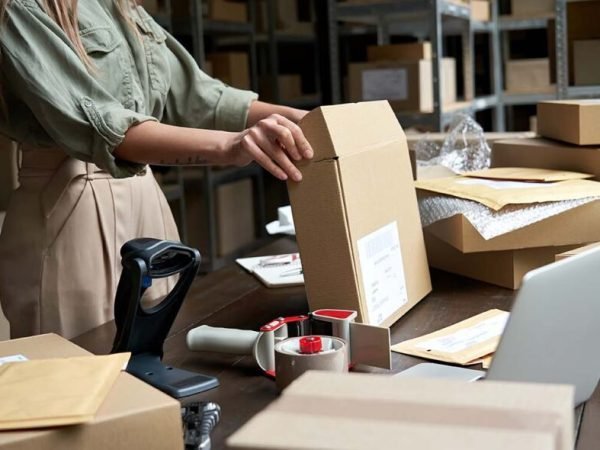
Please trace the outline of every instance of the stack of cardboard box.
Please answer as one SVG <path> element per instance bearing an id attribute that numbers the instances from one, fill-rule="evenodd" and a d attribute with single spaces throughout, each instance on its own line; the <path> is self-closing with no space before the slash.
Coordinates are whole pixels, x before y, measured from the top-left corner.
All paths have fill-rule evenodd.
<path id="1" fill-rule="evenodd" d="M 373 47 L 368 47 L 368 62 L 350 64 L 348 80 L 349 90 L 349 97 L 351 101 L 372 100 L 388 100 L 395 111 L 408 111 L 429 112 L 433 111 L 432 51 L 430 42 L 416 42 L 418 43 L 397 44 Z M 442 105 L 449 105 L 456 102 L 456 61 L 452 58 L 442 58 L 441 75 L 442 94 L 441 99 Z"/>
<path id="2" fill-rule="evenodd" d="M 554 255 L 588 243 L 600 241 L 600 202 L 595 201 L 506 234 L 487 240 L 482 237 L 464 216 L 459 215 L 434 223 L 425 229 L 425 234 L 430 266 L 515 289 L 519 286 L 523 275 L 529 270 L 554 261 Z M 523 167 L 575 171 L 594 175 L 594 180 L 600 180 L 600 129 L 596 126 L 600 121 L 600 100 L 579 100 L 575 101 L 551 101 L 538 104 L 538 119 L 539 131 L 543 138 L 509 139 L 494 142 L 492 152 L 492 167 Z"/>

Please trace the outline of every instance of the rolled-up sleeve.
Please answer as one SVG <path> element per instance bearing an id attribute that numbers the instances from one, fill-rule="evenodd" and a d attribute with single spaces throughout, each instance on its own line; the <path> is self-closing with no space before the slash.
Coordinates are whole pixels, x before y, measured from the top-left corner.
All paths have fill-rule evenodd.
<path id="1" fill-rule="evenodd" d="M 185 48 L 180 45 L 171 35 L 167 35 L 166 43 L 169 50 L 171 77 L 171 84 L 167 97 L 163 121 L 174 125 L 230 131 L 242 131 L 246 126 L 248 111 L 251 103 L 259 97 L 254 92 L 233 88 L 209 76 L 200 70 L 196 62 Z"/>
<path id="2" fill-rule="evenodd" d="M 116 177 L 130 176 L 140 171 L 143 165 L 121 160 L 113 156 L 113 151 L 123 140 L 127 130 L 132 126 L 155 118 L 126 108 L 97 81 L 92 70 L 88 70 L 61 29 L 40 8 L 33 0 L 12 0 L 7 8 L 6 17 L 0 32 L 0 39 L 5 89 L 29 108 L 44 130 L 55 143 L 73 157 L 96 164 Z"/>

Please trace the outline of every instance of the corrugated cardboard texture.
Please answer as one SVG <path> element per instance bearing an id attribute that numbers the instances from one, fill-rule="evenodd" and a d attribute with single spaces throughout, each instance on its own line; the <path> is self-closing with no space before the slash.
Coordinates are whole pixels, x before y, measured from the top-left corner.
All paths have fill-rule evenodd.
<path id="1" fill-rule="evenodd" d="M 600 145 L 600 127 L 597 126 L 600 121 L 600 100 L 558 100 L 556 101 L 548 101 L 539 103 L 537 107 L 538 127 L 538 131 L 541 136 L 552 138 L 579 145 Z"/>
<path id="2" fill-rule="evenodd" d="M 39 431 L 13 432 L 0 432 L 0 447 L 4 450 L 128 450 L 132 449 L 157 450 L 169 449 L 179 450 L 183 448 L 182 431 L 179 402 L 171 398 L 123 371 L 92 422 L 83 425 Z M 30 359 L 34 359 L 90 355 L 89 352 L 54 334 L 47 334 L 33 337 L 0 342 L 0 356 L 21 354 Z"/>
<path id="3" fill-rule="evenodd" d="M 573 388 L 569 386 L 496 382 L 488 381 L 476 383 L 429 379 L 414 379 L 368 374 L 338 374 L 323 372 L 308 372 L 289 386 L 280 399 L 272 403 L 229 439 L 227 443 L 230 448 L 283 450 L 306 449 L 412 449 L 478 450 L 483 448 L 493 450 L 565 450 L 573 448 Z"/>
<path id="4" fill-rule="evenodd" d="M 546 139 L 535 138 L 531 139 L 514 139 L 497 141 L 493 143 L 491 159 L 491 167 L 519 167 L 540 168 L 558 170 L 565 170 L 593 174 L 596 180 L 600 180 L 600 147 L 582 147 Z"/>
<path id="5" fill-rule="evenodd" d="M 487 240 L 483 238 L 464 216 L 459 215 L 434 223 L 426 229 L 440 239 L 450 244 L 464 253 L 484 252 L 539 247 L 586 244 L 592 242 L 600 241 L 600 201 L 595 201 L 506 234 Z"/>
<path id="6" fill-rule="evenodd" d="M 470 253 L 464 253 L 426 231 L 425 237 L 428 259 L 430 266 L 439 269 L 510 289 L 518 289 L 525 274 L 531 270 L 549 264 L 554 261 L 554 254 L 573 248 L 573 246 L 547 247 L 516 250 Z"/>
<path id="7" fill-rule="evenodd" d="M 431 289 L 423 239 L 408 152 L 403 132 L 387 101 L 323 107 L 313 111 L 300 124 L 315 152 L 313 160 L 299 165 L 304 180 L 299 183 L 288 182 L 288 186 L 295 222 L 298 243 L 303 263 L 306 288 L 311 309 L 334 308 L 358 310 L 361 320 L 367 320 L 360 264 L 358 260 L 357 240 L 393 222 L 397 222 L 408 295 L 408 302 L 382 322 L 384 326 L 390 325 L 427 294 Z"/>

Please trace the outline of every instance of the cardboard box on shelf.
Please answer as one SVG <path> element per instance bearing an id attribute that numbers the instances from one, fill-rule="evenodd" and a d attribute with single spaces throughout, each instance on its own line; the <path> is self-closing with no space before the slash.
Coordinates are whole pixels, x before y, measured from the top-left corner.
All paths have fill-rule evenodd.
<path id="1" fill-rule="evenodd" d="M 302 82 L 301 75 L 297 74 L 288 74 L 284 75 L 278 75 L 277 79 L 279 91 L 279 100 L 283 102 L 290 101 L 300 98 L 302 95 Z M 261 77 L 260 88 L 260 98 L 269 101 L 274 101 L 273 86 L 272 80 L 268 77 Z"/>
<path id="2" fill-rule="evenodd" d="M 548 58 L 512 60 L 506 61 L 506 90 L 508 94 L 533 93 L 545 93 L 555 90 L 550 81 L 550 63 Z"/>
<path id="3" fill-rule="evenodd" d="M 431 60 L 422 60 L 413 62 L 397 62 L 385 61 L 362 63 L 354 63 L 349 65 L 349 96 L 351 101 L 357 101 L 388 100 L 395 111 L 408 111 L 429 112 L 433 111 L 432 67 Z M 456 61 L 452 58 L 442 58 L 442 105 L 448 105 L 456 102 Z"/>
<path id="4" fill-rule="evenodd" d="M 248 178 L 237 181 L 221 185 L 217 187 L 216 192 L 217 234 L 217 251 L 220 256 L 228 255 L 252 243 L 256 238 L 256 234 L 253 201 L 253 187 L 251 179 Z"/>
<path id="5" fill-rule="evenodd" d="M 312 161 L 298 164 L 304 177 L 301 183 L 287 182 L 293 212 L 298 244 L 303 264 L 306 289 L 310 309 L 333 308 L 357 310 L 362 322 L 386 326 L 391 325 L 430 292 L 431 287 L 415 191 L 404 133 L 388 103 L 381 101 L 321 107 L 312 111 L 301 121 L 300 126 L 316 152 Z"/>
<path id="6" fill-rule="evenodd" d="M 600 146 L 588 146 L 584 147 L 542 138 L 529 138 L 527 139 L 514 139 L 500 140 L 493 143 L 491 158 L 491 167 L 517 167 L 538 168 L 556 170 L 562 170 L 593 174 L 595 180 L 600 181 Z"/>
<path id="7" fill-rule="evenodd" d="M 215 190 L 216 230 L 216 251 L 219 256 L 224 256 L 233 253 L 250 244 L 256 239 L 256 231 L 252 183 L 249 178 L 217 186 Z M 188 180 L 186 184 L 186 198 L 188 241 L 189 245 L 199 249 L 202 254 L 208 247 L 208 231 L 206 221 L 207 214 L 206 203 L 200 180 Z"/>
<path id="8" fill-rule="evenodd" d="M 600 39 L 592 40 L 578 40 L 573 42 L 574 84 L 579 86 L 592 85 L 600 85 L 600 61 L 598 57 L 600 54 Z"/>
<path id="9" fill-rule="evenodd" d="M 93 420 L 82 425 L 35 430 L 4 432 L 0 433 L 0 447 L 7 450 L 84 450 L 122 450 L 136 448 L 163 450 L 168 449 L 178 450 L 183 448 L 181 413 L 179 402 L 127 373 L 122 372 Z M 90 353 L 54 333 L 0 342 L 0 356 L 20 354 L 29 359 L 40 359 L 85 356 Z"/>
<path id="10" fill-rule="evenodd" d="M 568 34 L 567 38 L 568 42 L 569 72 L 569 79 L 571 83 L 574 81 L 574 42 L 582 40 L 600 39 L 600 28 L 598 25 L 598 17 L 600 17 L 600 1 L 595 0 L 593 1 L 576 1 L 567 2 L 567 26 Z M 592 59 L 587 63 L 593 65 L 597 64 L 597 55 L 594 55 Z"/>
<path id="11" fill-rule="evenodd" d="M 486 381 L 478 383 L 451 380 L 399 377 L 384 375 L 350 373 L 344 374 L 321 371 L 309 371 L 294 382 L 272 403 L 228 439 L 228 448 L 257 450 L 322 449 L 327 442 L 327 448 L 377 449 L 408 448 L 412 450 L 436 449 L 455 450 L 472 450 L 484 448 L 491 450 L 565 450 L 572 449 L 574 440 L 573 387 L 565 385 Z"/>
<path id="12" fill-rule="evenodd" d="M 559 100 L 540 102 L 537 107 L 538 127 L 538 133 L 542 136 L 560 140 L 578 145 L 600 145 L 600 128 L 598 125 L 600 122 L 600 99 L 584 99 L 580 100 Z"/>
<path id="13" fill-rule="evenodd" d="M 207 54 L 206 59 L 212 64 L 213 76 L 231 86 L 241 89 L 250 89 L 249 60 L 248 53 L 242 52 L 220 52 Z"/>
<path id="14" fill-rule="evenodd" d="M 471 6 L 471 16 L 472 20 L 481 21 L 486 22 L 491 20 L 490 2 L 487 0 L 471 0 L 470 4 Z"/>
<path id="15" fill-rule="evenodd" d="M 387 45 L 369 46 L 367 49 L 367 58 L 369 62 L 384 61 L 418 61 L 424 59 L 428 60 L 431 59 L 431 42 L 416 42 L 414 43 L 395 44 Z"/>
<path id="16" fill-rule="evenodd" d="M 553 14 L 555 10 L 555 0 L 511 0 L 511 11 L 513 16 L 523 16 L 527 17 L 540 16 L 547 16 Z"/>
<path id="17" fill-rule="evenodd" d="M 425 231 L 425 239 L 429 264 L 432 267 L 510 289 L 518 289 L 525 274 L 531 270 L 553 262 L 557 253 L 572 249 L 574 246 L 547 247 L 473 253 L 463 253 L 449 244 Z"/>
<path id="18" fill-rule="evenodd" d="M 561 252 L 555 255 L 555 260 L 557 261 L 571 257 L 582 253 L 589 250 L 596 248 L 600 246 L 600 241 L 595 243 L 589 244 L 585 246 L 576 248 Z"/>
<path id="19" fill-rule="evenodd" d="M 245 1 L 225 0 L 208 0 L 207 4 L 208 8 L 206 18 L 218 21 L 243 22 L 248 22 L 248 6 Z"/>
<path id="20" fill-rule="evenodd" d="M 600 201 L 594 201 L 517 230 L 487 240 L 485 240 L 464 215 L 457 215 L 434 223 L 425 229 L 433 235 L 464 253 L 469 253 L 524 249 L 528 248 L 585 244 L 592 242 L 600 241 Z"/>

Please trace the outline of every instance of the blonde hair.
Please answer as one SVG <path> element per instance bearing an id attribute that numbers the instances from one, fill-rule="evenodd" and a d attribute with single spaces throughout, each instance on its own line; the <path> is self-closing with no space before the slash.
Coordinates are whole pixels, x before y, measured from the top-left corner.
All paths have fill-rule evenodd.
<path id="1" fill-rule="evenodd" d="M 76 52 L 85 65 L 88 70 L 93 70 L 93 65 L 80 38 L 77 12 L 78 6 L 78 0 L 43 0 L 43 5 L 46 12 L 57 24 L 64 32 L 75 48 Z M 126 22 L 136 30 L 133 22 L 128 13 L 133 4 L 132 0 L 113 0 L 115 3 L 120 14 L 125 18 Z M 10 0 L 0 0 L 0 20 L 3 22 L 6 9 Z"/>

